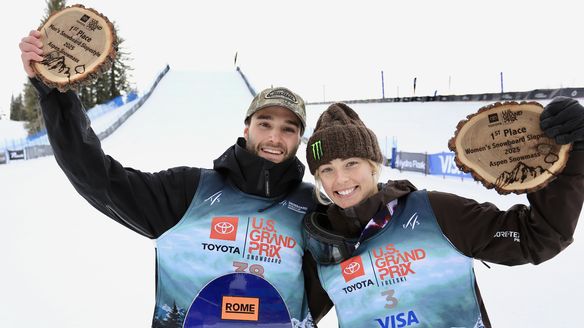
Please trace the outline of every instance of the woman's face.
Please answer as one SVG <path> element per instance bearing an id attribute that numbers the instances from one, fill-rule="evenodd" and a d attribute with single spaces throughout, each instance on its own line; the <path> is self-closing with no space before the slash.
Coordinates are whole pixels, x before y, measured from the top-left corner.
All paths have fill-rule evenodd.
<path id="1" fill-rule="evenodd" d="M 336 159 L 326 164 L 321 165 L 317 170 L 323 187 L 329 198 L 338 206 L 342 208 L 347 208 L 355 205 L 377 192 L 377 188 L 373 169 L 367 160 L 360 158 L 350 158 L 346 159 Z"/>

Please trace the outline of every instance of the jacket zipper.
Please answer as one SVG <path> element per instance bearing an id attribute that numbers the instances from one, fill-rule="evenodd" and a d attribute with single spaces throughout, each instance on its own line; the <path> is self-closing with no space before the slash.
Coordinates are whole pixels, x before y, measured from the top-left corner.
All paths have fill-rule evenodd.
<path id="1" fill-rule="evenodd" d="M 266 170 L 264 172 L 265 183 L 266 197 L 270 197 L 269 179 L 269 172 L 270 171 Z"/>
<path id="2" fill-rule="evenodd" d="M 140 227 L 126 220 L 115 210 L 109 205 L 106 204 L 105 207 L 115 216 L 122 222 L 126 224 L 133 230 L 141 234 L 146 237 L 151 238 L 153 238 L 153 236 Z"/>

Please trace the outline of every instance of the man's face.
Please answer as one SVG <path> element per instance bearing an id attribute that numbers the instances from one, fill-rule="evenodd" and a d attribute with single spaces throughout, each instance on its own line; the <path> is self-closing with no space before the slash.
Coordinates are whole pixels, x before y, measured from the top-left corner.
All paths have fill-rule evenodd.
<path id="1" fill-rule="evenodd" d="M 301 137 L 300 132 L 301 128 L 300 121 L 296 115 L 289 110 L 285 108 L 277 106 L 271 106 L 262 109 L 253 114 L 249 123 L 244 130 L 244 137 L 246 140 L 246 149 L 251 152 L 261 157 L 276 163 L 280 163 L 290 158 L 295 156 L 300 143 Z"/>

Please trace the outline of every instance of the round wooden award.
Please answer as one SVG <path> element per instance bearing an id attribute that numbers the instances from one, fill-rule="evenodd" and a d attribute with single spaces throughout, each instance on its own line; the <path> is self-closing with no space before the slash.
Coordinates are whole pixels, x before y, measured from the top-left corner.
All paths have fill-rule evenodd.
<path id="1" fill-rule="evenodd" d="M 41 39 L 43 43 L 43 61 L 35 62 L 32 66 L 41 80 L 49 86 L 55 87 L 62 91 L 69 89 L 75 89 L 82 84 L 91 82 L 97 78 L 99 74 L 109 69 L 115 58 L 116 50 L 116 37 L 114 27 L 107 18 L 91 8 L 86 8 L 82 5 L 74 5 L 52 14 L 38 30 L 42 33 Z"/>
<path id="2" fill-rule="evenodd" d="M 472 174 L 475 179 L 482 182 L 485 187 L 494 189 L 501 194 L 533 192 L 544 187 L 558 174 L 564 169 L 572 144 L 560 145 L 544 134 L 539 125 L 543 106 L 536 102 L 506 102 L 493 104 L 482 108 L 476 113 L 459 122 L 456 128 L 455 135 L 448 142 L 449 149 L 455 152 L 455 161 L 458 167 L 465 172 Z"/>

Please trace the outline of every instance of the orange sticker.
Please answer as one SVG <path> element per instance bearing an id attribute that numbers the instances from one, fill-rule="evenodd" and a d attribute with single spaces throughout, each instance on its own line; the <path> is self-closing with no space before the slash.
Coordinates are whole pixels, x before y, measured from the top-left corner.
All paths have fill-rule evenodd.
<path id="1" fill-rule="evenodd" d="M 222 309 L 221 320 L 237 320 L 254 321 L 258 321 L 259 317 L 259 298 L 245 297 L 227 296 L 223 296 L 222 301 Z"/>

